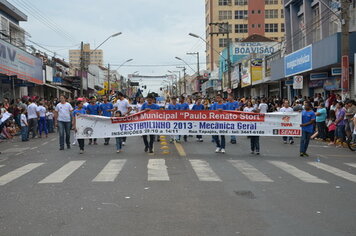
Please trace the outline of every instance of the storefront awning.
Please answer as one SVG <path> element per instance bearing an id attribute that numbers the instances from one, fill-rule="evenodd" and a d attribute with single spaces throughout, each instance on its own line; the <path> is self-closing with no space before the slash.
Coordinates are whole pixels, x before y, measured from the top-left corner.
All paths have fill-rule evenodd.
<path id="1" fill-rule="evenodd" d="M 57 86 L 58 89 L 68 93 L 73 93 L 71 91 L 63 87 L 59 86 Z"/>
<path id="2" fill-rule="evenodd" d="M 46 86 L 52 88 L 57 89 L 57 86 L 56 86 L 49 84 L 45 83 L 47 84 L 43 84 Z"/>

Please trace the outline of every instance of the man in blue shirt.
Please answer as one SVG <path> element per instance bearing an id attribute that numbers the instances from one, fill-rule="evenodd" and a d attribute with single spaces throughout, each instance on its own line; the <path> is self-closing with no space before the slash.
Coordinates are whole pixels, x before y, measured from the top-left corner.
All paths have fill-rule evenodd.
<path id="1" fill-rule="evenodd" d="M 302 112 L 302 124 L 300 125 L 302 128 L 302 134 L 300 146 L 300 156 L 303 157 L 307 157 L 310 156 L 306 153 L 307 151 L 310 139 L 314 131 L 314 123 L 316 118 L 315 114 L 312 109 L 312 106 L 310 102 L 305 102 L 304 105 L 304 109 Z"/>
<path id="2" fill-rule="evenodd" d="M 216 144 L 216 148 L 217 147 L 215 152 L 218 153 L 225 153 L 225 137 L 224 135 L 220 135 L 221 140 L 220 142 L 219 135 L 214 135 L 213 138 Z M 221 111 L 226 110 L 226 106 L 223 102 L 223 99 L 221 95 L 219 93 L 216 97 L 216 102 L 211 106 L 210 110 L 216 110 Z"/>
<path id="3" fill-rule="evenodd" d="M 99 105 L 98 105 L 95 97 L 94 96 L 90 98 L 90 103 L 88 104 L 86 108 L 87 114 L 92 115 L 100 115 L 100 109 Z M 97 145 L 97 140 L 95 137 L 94 141 L 94 145 Z M 91 145 L 93 140 L 91 139 L 89 139 L 89 145 Z"/>
<path id="4" fill-rule="evenodd" d="M 77 101 L 76 104 L 76 108 L 73 112 L 72 115 L 73 117 L 72 122 L 72 126 L 75 132 L 77 132 L 76 125 L 76 116 L 79 114 L 86 114 L 86 110 L 83 107 L 83 101 Z M 80 150 L 80 154 L 83 154 L 84 152 L 84 139 L 77 139 L 79 146 Z"/>
<path id="5" fill-rule="evenodd" d="M 226 110 L 229 110 L 234 111 L 238 110 L 239 106 L 239 103 L 238 102 L 234 100 L 234 98 L 232 94 L 229 94 L 228 96 L 228 100 L 226 104 Z M 231 144 L 236 144 L 236 136 L 231 136 L 230 141 Z"/>
<path id="6" fill-rule="evenodd" d="M 189 104 L 187 103 L 185 103 L 185 99 L 182 95 L 180 99 L 180 105 L 179 103 L 180 110 L 189 110 Z M 184 135 L 183 138 L 186 143 L 187 141 L 187 135 Z M 180 141 L 180 137 L 179 135 L 179 139 Z"/>
<path id="7" fill-rule="evenodd" d="M 147 98 L 147 102 L 142 105 L 141 110 L 159 110 L 160 108 L 160 106 L 156 104 L 153 103 L 154 99 L 154 98 L 152 95 L 148 95 Z M 147 135 L 142 135 L 145 147 L 144 150 L 146 153 L 148 150 L 150 154 L 153 154 L 153 145 L 155 137 L 155 135 L 149 135 L 150 139 L 150 140 L 148 143 Z"/>
<path id="8" fill-rule="evenodd" d="M 112 103 L 108 101 L 108 96 L 105 95 L 102 97 L 103 101 L 104 102 L 99 105 L 99 108 L 101 112 L 102 116 L 109 117 L 113 116 L 112 115 L 113 108 L 113 104 Z M 110 138 L 105 138 L 104 141 L 105 139 L 104 145 L 109 145 Z"/>
<path id="9" fill-rule="evenodd" d="M 326 133 L 327 127 L 326 125 L 327 111 L 324 103 L 320 103 L 320 104 L 317 110 L 316 115 L 316 123 L 318 131 L 318 138 L 319 138 L 325 141 L 326 139 Z"/>
<path id="10" fill-rule="evenodd" d="M 193 105 L 192 110 L 204 110 L 204 106 L 205 105 L 201 104 L 201 99 L 199 98 L 197 98 L 196 103 Z M 196 137 L 198 142 L 203 142 L 202 135 L 197 135 Z"/>
<path id="11" fill-rule="evenodd" d="M 171 103 L 168 106 L 168 110 L 180 110 L 180 104 L 177 103 L 177 99 L 176 97 L 172 97 L 171 99 Z M 171 136 L 170 142 L 173 143 L 175 139 L 176 142 L 179 142 L 179 136 Z"/>

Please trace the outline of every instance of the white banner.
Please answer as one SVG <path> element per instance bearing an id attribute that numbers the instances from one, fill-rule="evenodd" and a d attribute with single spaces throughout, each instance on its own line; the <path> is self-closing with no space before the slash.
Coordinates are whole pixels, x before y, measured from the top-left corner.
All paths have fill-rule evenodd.
<path id="1" fill-rule="evenodd" d="M 127 117 L 108 117 L 85 115 L 80 115 L 76 117 L 77 131 L 77 138 L 100 138 L 119 137 L 149 135 L 225 135 L 248 136 L 301 136 L 301 117 L 300 113 L 269 113 L 265 114 L 255 113 L 249 113 L 234 111 L 177 111 L 155 110 L 141 112 Z"/>

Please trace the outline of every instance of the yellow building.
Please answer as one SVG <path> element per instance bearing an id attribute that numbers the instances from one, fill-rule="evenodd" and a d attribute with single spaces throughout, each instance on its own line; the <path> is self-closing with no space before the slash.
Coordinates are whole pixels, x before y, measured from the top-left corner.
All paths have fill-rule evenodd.
<path id="1" fill-rule="evenodd" d="M 84 44 L 83 47 L 83 58 L 84 68 L 88 68 L 88 65 L 92 64 L 100 66 L 103 66 L 103 50 L 99 49 L 94 51 L 95 50 L 90 49 L 90 44 Z M 71 75 L 75 75 L 75 70 L 79 70 L 80 68 L 80 60 L 81 52 L 80 48 L 75 50 L 69 50 L 70 73 Z"/>
<path id="2" fill-rule="evenodd" d="M 276 41 L 284 41 L 284 13 L 282 0 L 256 0 L 252 1 L 244 0 L 205 0 L 206 6 L 205 4 L 206 40 L 209 45 L 207 45 L 206 52 L 207 70 L 213 70 L 217 68 L 219 64 L 219 55 L 216 51 L 221 52 L 227 45 L 228 40 L 226 35 L 210 35 L 210 33 L 224 31 L 217 26 L 209 25 L 211 23 L 224 22 L 228 22 L 229 26 L 228 28 L 230 35 L 229 35 L 231 43 L 239 42 L 251 35 L 256 34 L 262 35 Z M 212 44 L 212 48 L 208 46 Z"/>

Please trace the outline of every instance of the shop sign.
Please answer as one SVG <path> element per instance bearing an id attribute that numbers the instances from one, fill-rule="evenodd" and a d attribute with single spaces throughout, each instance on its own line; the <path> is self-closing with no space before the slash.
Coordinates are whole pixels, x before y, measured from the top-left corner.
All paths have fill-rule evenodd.
<path id="1" fill-rule="evenodd" d="M 51 84 L 61 85 L 63 83 L 63 79 L 60 77 L 53 77 L 53 83 Z"/>
<path id="2" fill-rule="evenodd" d="M 250 66 L 250 60 L 245 60 L 242 62 L 241 81 L 241 88 L 246 87 L 251 85 L 251 81 Z"/>
<path id="3" fill-rule="evenodd" d="M 324 85 L 324 80 L 313 80 L 309 82 L 309 86 L 310 88 L 314 88 L 323 87 Z"/>
<path id="4" fill-rule="evenodd" d="M 286 80 L 285 83 L 285 85 L 293 85 L 294 81 L 295 80 Z"/>
<path id="5" fill-rule="evenodd" d="M 232 79 L 231 80 L 232 88 L 235 89 L 237 88 L 240 81 L 240 75 L 239 68 L 236 66 L 233 71 L 232 73 L 232 77 L 231 75 Z"/>
<path id="6" fill-rule="evenodd" d="M 325 80 L 324 85 L 324 89 L 327 90 L 340 90 L 341 86 L 341 78 L 332 78 L 334 79 L 329 79 Z"/>
<path id="7" fill-rule="evenodd" d="M 5 74 L 9 76 L 16 75 L 18 79 L 26 81 L 37 84 L 44 84 L 43 77 L 42 64 L 42 60 L 10 44 L 5 41 L 0 39 L 0 73 Z"/>
<path id="8" fill-rule="evenodd" d="M 348 55 L 344 55 L 343 57 L 342 55 L 342 78 L 342 89 L 348 91 L 349 89 L 349 57 Z"/>
<path id="9" fill-rule="evenodd" d="M 328 74 L 327 72 L 324 72 L 320 73 L 311 73 L 310 76 L 310 80 L 319 80 L 328 79 Z"/>
<path id="10" fill-rule="evenodd" d="M 303 89 L 303 76 L 294 76 L 293 79 L 294 83 L 293 81 L 293 89 Z"/>
<path id="11" fill-rule="evenodd" d="M 243 56 L 247 56 L 251 54 L 255 54 L 270 55 L 279 50 L 280 44 L 281 43 L 271 42 L 240 42 L 238 43 L 234 43 L 234 54 L 237 55 Z"/>
<path id="12" fill-rule="evenodd" d="M 264 61 L 260 58 L 256 59 L 251 59 L 251 72 L 252 82 L 253 84 L 257 84 L 258 82 L 262 82 L 262 61 Z"/>
<path id="13" fill-rule="evenodd" d="M 312 45 L 309 45 L 309 46 L 294 52 L 286 56 L 285 56 L 284 60 L 285 70 L 285 75 L 286 77 L 291 76 L 312 70 Z"/>

